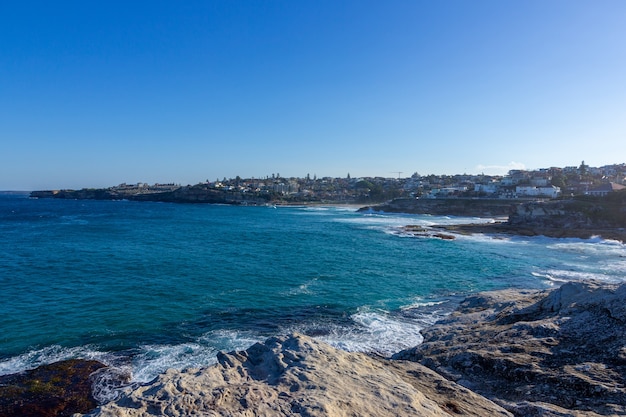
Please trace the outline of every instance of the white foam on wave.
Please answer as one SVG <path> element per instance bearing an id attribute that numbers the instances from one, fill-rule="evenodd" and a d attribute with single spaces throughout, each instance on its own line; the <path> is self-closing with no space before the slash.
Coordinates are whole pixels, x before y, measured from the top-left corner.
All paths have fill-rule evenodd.
<path id="1" fill-rule="evenodd" d="M 312 212 L 356 212 L 360 206 L 352 206 L 348 205 L 342 206 L 325 206 L 306 206 L 302 207 L 305 211 Z"/>
<path id="2" fill-rule="evenodd" d="M 133 358 L 132 369 L 132 380 L 136 382 L 147 382 L 169 369 L 176 369 L 180 370 L 191 367 L 198 367 L 211 365 L 216 362 L 215 357 L 217 352 L 214 348 L 197 343 L 185 343 L 174 345 L 146 345 L 140 346 L 140 353 Z"/>
<path id="3" fill-rule="evenodd" d="M 4 375 L 22 372 L 36 367 L 70 359 L 76 358 L 100 361 L 105 364 L 111 363 L 111 355 L 105 352 L 98 351 L 90 346 L 83 346 L 68 348 L 54 345 L 39 349 L 33 350 L 17 356 L 0 361 L 0 375 Z"/>
<path id="4" fill-rule="evenodd" d="M 442 305 L 448 302 L 448 300 L 429 301 L 425 301 L 422 297 L 417 297 L 412 303 L 400 307 L 401 310 L 411 310 L 419 308 L 428 307 L 432 307 Z"/>
<path id="5" fill-rule="evenodd" d="M 140 353 L 133 358 L 132 369 L 132 380 L 136 382 L 147 382 L 169 369 L 182 370 L 188 368 L 199 368 L 209 366 L 216 363 L 216 355 L 220 350 L 229 351 L 246 349 L 253 344 L 262 340 L 262 338 L 248 333 L 225 330 L 219 330 L 204 334 L 194 342 L 171 345 L 146 345 L 140 346 Z"/>
<path id="6" fill-rule="evenodd" d="M 0 375 L 16 373 L 42 365 L 73 358 L 97 360 L 109 366 L 96 372 L 93 395 L 100 403 L 114 400 L 126 389 L 151 381 L 169 369 L 183 370 L 189 368 L 201 368 L 213 365 L 217 362 L 217 352 L 222 351 L 238 351 L 247 349 L 255 343 L 263 341 L 266 337 L 252 332 L 228 330 L 219 330 L 206 333 L 192 341 L 176 344 L 155 344 L 138 346 L 129 357 L 125 352 L 103 352 L 88 346 L 68 348 L 53 346 L 32 351 L 0 362 Z M 420 344 L 423 340 L 420 330 L 435 321 L 433 314 L 426 314 L 419 318 L 392 315 L 384 311 L 364 308 L 351 316 L 353 325 L 331 325 L 321 322 L 322 334 L 314 337 L 344 351 L 372 353 L 388 356 L 401 350 Z M 284 333 L 315 331 L 319 322 L 302 328 L 295 326 L 283 330 Z"/>
<path id="7" fill-rule="evenodd" d="M 281 295 L 289 296 L 306 295 L 310 295 L 315 294 L 315 291 L 311 288 L 314 287 L 318 280 L 317 278 L 313 278 L 301 284 L 296 287 L 281 292 Z"/>
<path id="8" fill-rule="evenodd" d="M 207 333 L 192 342 L 168 345 L 142 345 L 129 357 L 123 353 L 103 352 L 88 346 L 81 346 L 68 348 L 55 345 L 27 352 L 23 354 L 0 361 L 0 375 L 14 374 L 48 364 L 70 359 L 96 360 L 108 366 L 96 374 L 93 392 L 94 398 L 101 402 L 113 400 L 128 386 L 149 382 L 168 369 L 182 370 L 188 368 L 200 368 L 215 364 L 218 351 L 244 350 L 253 344 L 262 340 L 262 337 L 242 332 L 220 330 Z"/>
<path id="9" fill-rule="evenodd" d="M 591 281 L 589 280 L 603 281 L 611 283 L 618 283 L 626 281 L 626 277 L 599 273 L 597 272 L 589 272 L 577 270 L 563 270 L 553 269 L 537 273 L 533 272 L 532 275 L 555 283 L 562 283 L 575 281 L 578 282 Z"/>
<path id="10" fill-rule="evenodd" d="M 339 328 L 328 334 L 316 338 L 344 351 L 353 352 L 375 353 L 384 356 L 389 356 L 399 351 L 422 343 L 423 338 L 420 332 L 425 326 L 416 320 L 392 316 L 385 312 L 365 310 L 351 316 L 352 321 L 357 325 L 349 328 Z"/>
<path id="11" fill-rule="evenodd" d="M 592 239 L 563 239 L 556 242 L 551 242 L 547 247 L 548 249 L 572 253 L 584 255 L 599 256 L 613 256 L 626 258 L 626 246 L 620 242 L 611 240 L 605 240 L 598 238 Z"/>
<path id="12" fill-rule="evenodd" d="M 541 280 L 545 281 L 546 284 L 553 287 L 557 287 L 565 283 L 572 281 L 572 278 L 563 276 L 557 271 L 546 271 L 544 272 L 532 272 L 531 275 Z M 580 279 L 577 280 L 580 281 Z"/>

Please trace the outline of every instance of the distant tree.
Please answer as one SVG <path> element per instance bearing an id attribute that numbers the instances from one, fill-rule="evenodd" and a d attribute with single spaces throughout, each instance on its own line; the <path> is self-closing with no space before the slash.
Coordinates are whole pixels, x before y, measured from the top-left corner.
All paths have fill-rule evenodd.
<path id="1" fill-rule="evenodd" d="M 554 175 L 552 176 L 551 185 L 561 188 L 564 191 L 567 186 L 566 179 L 563 175 L 559 173 L 560 174 Z"/>
<path id="2" fill-rule="evenodd" d="M 579 173 L 581 176 L 585 176 L 586 175 L 588 170 L 588 166 L 586 165 L 585 164 L 584 159 L 581 163 L 581 164 L 579 167 Z"/>
<path id="3" fill-rule="evenodd" d="M 347 178 L 348 180 L 351 179 L 350 173 L 348 171 Z"/>

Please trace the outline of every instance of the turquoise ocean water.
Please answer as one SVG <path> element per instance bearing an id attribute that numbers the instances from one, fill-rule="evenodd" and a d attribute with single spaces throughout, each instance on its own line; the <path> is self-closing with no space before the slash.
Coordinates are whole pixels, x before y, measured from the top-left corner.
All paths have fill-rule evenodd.
<path id="1" fill-rule="evenodd" d="M 348 207 L 241 207 L 210 205 L 184 205 L 142 202 L 53 200 L 1 195 L 0 206 L 0 375 L 71 357 L 94 358 L 131 373 L 134 382 L 145 382 L 167 369 L 214 364 L 217 351 L 241 349 L 272 335 L 297 331 L 311 335 L 345 350 L 371 352 L 387 355 L 421 342 L 420 329 L 446 314 L 468 293 L 501 288 L 548 288 L 570 280 L 598 279 L 618 282 L 626 278 L 626 246 L 613 241 L 511 237 L 459 236 L 454 241 L 407 236 L 401 226 L 470 222 L 478 219 L 411 215 L 365 214 Z"/>

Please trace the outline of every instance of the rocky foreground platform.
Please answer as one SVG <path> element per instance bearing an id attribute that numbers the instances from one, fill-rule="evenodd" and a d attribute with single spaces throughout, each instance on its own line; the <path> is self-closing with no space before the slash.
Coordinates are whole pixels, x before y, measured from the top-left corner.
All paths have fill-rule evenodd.
<path id="1" fill-rule="evenodd" d="M 148 384 L 128 388 L 114 401 L 101 405 L 86 415 L 90 417 L 207 416 L 458 416 L 590 417 L 626 415 L 626 283 L 573 282 L 551 291 L 504 290 L 477 294 L 467 298 L 454 313 L 423 332 L 424 343 L 387 358 L 344 352 L 304 335 L 297 334 L 271 338 L 244 351 L 218 354 L 218 364 L 204 369 L 170 370 Z M 59 378 L 27 372 L 28 382 L 19 382 L 12 376 L 5 377 L 4 384 L 34 388 L 38 395 L 44 395 L 39 386 L 44 384 L 53 395 L 58 395 Z M 10 400 L 12 415 L 20 415 L 20 403 Z M 45 407 L 45 398 L 39 396 L 34 400 Z M 59 415 L 69 415 L 70 409 L 66 407 Z M 92 378 L 80 377 L 81 383 Z"/>
<path id="2" fill-rule="evenodd" d="M 151 383 L 127 392 L 114 402 L 103 405 L 89 416 L 315 416 L 607 416 L 626 415 L 626 284 L 587 283 L 567 283 L 554 291 L 522 291 L 508 290 L 477 294 L 466 299 L 455 313 L 424 332 L 425 341 L 422 345 L 396 354 L 391 360 L 355 353 L 343 352 L 303 335 L 295 335 L 272 338 L 245 351 L 219 354 L 217 365 L 208 368 L 166 372 Z"/>

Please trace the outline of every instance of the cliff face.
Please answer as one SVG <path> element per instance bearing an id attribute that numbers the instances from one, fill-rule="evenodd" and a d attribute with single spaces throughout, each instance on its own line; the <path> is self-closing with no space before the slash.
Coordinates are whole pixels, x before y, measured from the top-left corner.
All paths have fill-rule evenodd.
<path id="1" fill-rule="evenodd" d="M 509 224 L 516 226 L 518 225 L 572 229 L 577 228 L 608 228 L 612 227 L 621 228 L 626 227 L 626 193 L 615 193 L 614 195 L 603 197 L 579 197 L 574 199 L 543 202 L 532 202 L 514 206 L 509 216 Z"/>
<path id="2" fill-rule="evenodd" d="M 574 229 L 579 228 L 626 228 L 626 191 L 613 193 L 604 197 L 579 196 L 566 200 L 537 201 L 521 202 L 514 200 L 470 199 L 460 198 L 438 199 L 396 199 L 382 205 L 363 207 L 359 212 L 376 211 L 399 213 L 464 216 L 475 217 L 489 217 L 508 216 L 508 224 L 514 226 Z"/>
<path id="3" fill-rule="evenodd" d="M 370 210 L 394 213 L 424 214 L 439 215 L 446 215 L 476 217 L 493 217 L 508 216 L 511 210 L 512 203 L 510 200 L 492 199 L 479 199 L 461 198 L 439 199 L 430 199 L 398 198 L 384 204 L 362 208 L 358 211 L 365 212 Z"/>

